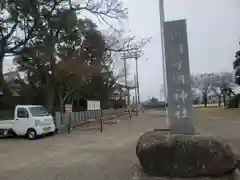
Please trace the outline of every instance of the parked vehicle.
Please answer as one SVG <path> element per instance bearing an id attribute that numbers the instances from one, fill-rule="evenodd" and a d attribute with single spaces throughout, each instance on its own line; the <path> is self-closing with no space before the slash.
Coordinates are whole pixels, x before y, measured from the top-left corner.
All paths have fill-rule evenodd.
<path id="1" fill-rule="evenodd" d="M 43 106 L 37 105 L 18 105 L 15 107 L 14 114 L 14 119 L 12 120 L 4 120 L 0 121 L 0 133 L 2 136 L 6 136 L 11 134 L 19 136 L 27 136 L 29 140 L 33 140 L 37 138 L 37 137 L 45 134 L 54 133 L 56 129 L 54 123 L 53 118 Z"/>
<path id="2" fill-rule="evenodd" d="M 138 108 L 136 107 L 132 107 L 132 112 L 138 112 Z"/>

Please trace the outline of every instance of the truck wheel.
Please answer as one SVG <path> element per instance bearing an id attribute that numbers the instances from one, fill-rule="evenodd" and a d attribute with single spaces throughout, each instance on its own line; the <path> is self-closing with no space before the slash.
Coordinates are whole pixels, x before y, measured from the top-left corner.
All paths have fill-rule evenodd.
<path id="1" fill-rule="evenodd" d="M 33 129 L 29 129 L 27 132 L 27 136 L 29 140 L 35 140 L 37 136 L 37 134 L 35 130 Z"/>

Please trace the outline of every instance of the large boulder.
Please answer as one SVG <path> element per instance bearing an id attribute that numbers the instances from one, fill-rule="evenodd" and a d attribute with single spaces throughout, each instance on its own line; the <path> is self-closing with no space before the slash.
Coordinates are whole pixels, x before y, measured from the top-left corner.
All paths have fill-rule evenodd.
<path id="1" fill-rule="evenodd" d="M 231 149 L 224 141 L 214 137 L 201 134 L 194 135 L 190 135 L 172 134 L 167 131 L 163 131 L 155 130 L 147 132 L 140 137 L 137 144 L 136 151 L 137 156 L 143 169 L 147 174 L 155 176 L 183 177 L 215 176 L 220 176 L 225 174 L 230 173 L 235 171 L 237 165 L 237 161 Z"/>

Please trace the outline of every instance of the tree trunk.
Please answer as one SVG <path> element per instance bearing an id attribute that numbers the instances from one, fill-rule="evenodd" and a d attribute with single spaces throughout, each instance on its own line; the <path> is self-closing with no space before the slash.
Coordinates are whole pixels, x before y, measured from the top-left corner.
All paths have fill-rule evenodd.
<path id="1" fill-rule="evenodd" d="M 1 108 L 4 108 L 6 105 L 8 108 L 14 106 L 14 102 L 12 102 L 12 94 L 9 89 L 4 79 L 3 70 L 3 57 L 0 56 L 0 92 L 1 92 L 0 96 L 3 96 L 0 99 L 1 99 Z M 3 104 L 4 107 L 2 107 Z"/>
<path id="2" fill-rule="evenodd" d="M 1 39 L 0 50 L 0 91 L 3 91 L 4 87 L 4 82 L 3 71 L 3 67 L 4 53 L 5 55 L 4 50 L 5 47 L 6 41 L 2 41 Z"/>
<path id="3" fill-rule="evenodd" d="M 238 108 L 239 105 L 238 96 L 235 95 L 234 99 L 235 107 L 236 108 Z"/>
<path id="4" fill-rule="evenodd" d="M 207 103 L 208 99 L 207 100 L 207 95 L 204 95 L 204 103 L 205 109 L 207 107 Z"/>
<path id="5" fill-rule="evenodd" d="M 47 87 L 45 91 L 45 102 L 47 110 L 53 115 L 54 115 L 54 107 L 53 109 L 54 103 L 55 93 L 54 80 L 53 82 L 54 76 L 53 78 L 52 73 L 48 78 L 47 82 L 47 86 L 45 87 Z"/>
<path id="6" fill-rule="evenodd" d="M 51 73 L 48 78 L 47 84 L 46 101 L 46 107 L 49 112 L 54 116 L 54 106 L 55 90 L 55 84 L 54 80 L 55 76 L 55 66 L 56 60 L 54 52 L 55 52 L 54 50 L 56 49 L 52 48 L 51 56 L 50 57 L 49 62 L 50 60 L 50 65 Z M 54 47 L 53 45 L 52 47 Z"/>
<path id="7" fill-rule="evenodd" d="M 53 112 L 54 96 L 55 92 L 54 94 L 54 88 L 53 86 L 49 84 L 47 90 L 45 94 L 46 94 L 46 102 L 45 100 L 47 110 L 52 114 Z"/>
<path id="8" fill-rule="evenodd" d="M 3 70 L 3 58 L 0 57 L 0 91 L 3 91 L 4 89 L 4 83 Z"/>
<path id="9" fill-rule="evenodd" d="M 223 97 L 224 108 L 225 106 L 226 108 L 226 96 L 224 92 Z"/>
<path id="10" fill-rule="evenodd" d="M 3 95 L 4 91 L 3 89 L 4 85 L 3 87 L 4 82 L 3 71 L 3 63 L 0 59 L 1 63 L 0 61 L 0 107 L 3 108 L 2 106 L 4 105 L 1 103 L 4 103 Z"/>
<path id="11" fill-rule="evenodd" d="M 61 124 L 63 124 L 63 115 L 64 115 L 64 111 L 66 111 L 64 110 L 63 103 L 62 102 L 60 102 L 60 114 L 61 114 Z M 61 101 L 61 100 L 60 100 Z"/>
<path id="12" fill-rule="evenodd" d="M 220 108 L 221 104 L 221 96 L 220 94 L 218 98 L 220 98 L 218 100 L 218 104 Z"/>

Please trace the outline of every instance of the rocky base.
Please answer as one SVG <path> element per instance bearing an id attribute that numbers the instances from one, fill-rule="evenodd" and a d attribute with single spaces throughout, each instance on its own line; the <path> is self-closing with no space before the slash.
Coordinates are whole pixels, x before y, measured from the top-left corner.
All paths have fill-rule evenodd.
<path id="1" fill-rule="evenodd" d="M 152 176 L 163 177 L 177 177 L 181 178 L 198 177 L 206 176 L 217 177 L 223 176 L 227 174 L 232 174 L 235 170 L 237 166 L 237 160 L 230 147 L 222 140 L 211 136 L 207 136 L 203 134 L 192 135 L 172 134 L 168 131 L 161 131 L 156 130 L 147 132 L 139 138 L 136 149 L 136 153 L 140 163 L 145 173 Z"/>

